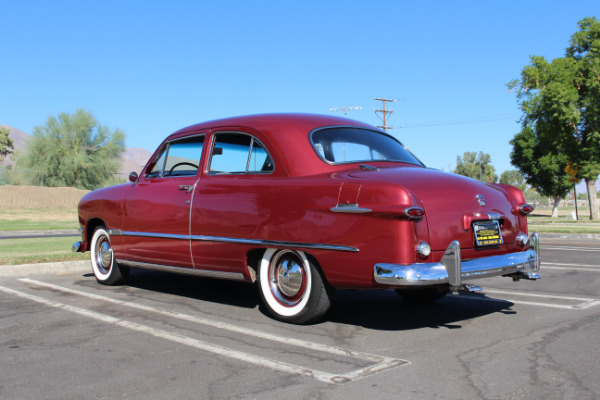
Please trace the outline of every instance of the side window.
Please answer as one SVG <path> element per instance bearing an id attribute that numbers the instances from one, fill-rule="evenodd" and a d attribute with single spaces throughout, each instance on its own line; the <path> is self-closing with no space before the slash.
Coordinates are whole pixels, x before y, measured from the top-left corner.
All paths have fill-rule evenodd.
<path id="1" fill-rule="evenodd" d="M 239 133 L 216 133 L 209 169 L 209 174 L 228 174 L 271 173 L 274 169 L 274 165 L 272 159 L 262 144 L 256 139 L 250 135 Z"/>
<path id="2" fill-rule="evenodd" d="M 168 144 L 163 147 L 163 148 L 156 159 L 153 163 L 150 172 L 146 173 L 146 178 L 153 178 L 162 176 L 162 174 L 166 157 L 168 146 L 169 148 Z"/>
<path id="3" fill-rule="evenodd" d="M 151 170 L 146 176 L 149 178 L 158 177 L 181 176 L 191 176 L 196 175 L 201 157 L 204 140 L 204 136 L 196 136 L 174 141 L 169 143 L 163 148 Z"/>

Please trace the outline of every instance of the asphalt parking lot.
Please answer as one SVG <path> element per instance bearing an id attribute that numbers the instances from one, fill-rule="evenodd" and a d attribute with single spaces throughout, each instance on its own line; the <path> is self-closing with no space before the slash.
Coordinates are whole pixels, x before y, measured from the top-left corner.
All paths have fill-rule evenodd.
<path id="1" fill-rule="evenodd" d="M 0 398 L 40 399 L 122 398 L 127 399 L 200 399 L 305 399 L 423 398 L 460 399 L 599 399 L 600 391 L 600 242 L 597 238 L 570 240 L 542 237 L 542 280 L 514 282 L 503 277 L 477 281 L 484 289 L 483 294 L 451 295 L 432 305 L 414 305 L 403 300 L 392 291 L 365 292 L 337 290 L 335 311 L 328 321 L 310 326 L 292 326 L 269 319 L 260 306 L 258 294 L 252 285 L 134 270 L 126 286 L 112 287 L 100 286 L 86 269 L 58 273 L 0 274 Z"/>

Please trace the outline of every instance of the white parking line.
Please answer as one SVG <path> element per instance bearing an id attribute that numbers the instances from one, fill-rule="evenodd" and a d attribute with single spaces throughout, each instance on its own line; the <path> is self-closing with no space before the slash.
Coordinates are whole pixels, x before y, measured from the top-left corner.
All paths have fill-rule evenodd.
<path id="1" fill-rule="evenodd" d="M 19 281 L 59 291 L 132 308 L 160 315 L 188 321 L 245 335 L 304 348 L 371 362 L 369 366 L 346 373 L 340 374 L 333 374 L 313 369 L 280 362 L 214 345 L 149 327 L 86 310 L 20 292 L 0 286 L 0 290 L 8 291 L 26 298 L 104 321 L 100 316 L 124 322 L 118 325 L 152 334 L 156 336 L 186 344 L 198 348 L 222 355 L 285 372 L 310 376 L 325 382 L 339 383 L 358 380 L 368 376 L 388 369 L 407 364 L 408 361 L 365 353 L 292 338 L 275 335 L 218 321 L 211 320 L 177 312 L 120 300 L 67 288 L 49 283 L 24 278 Z M 185 338 L 185 341 L 175 340 L 171 337 L 180 338 Z"/>
<path id="2" fill-rule="evenodd" d="M 464 296 L 464 298 L 487 301 L 509 301 L 516 304 L 522 304 L 552 308 L 569 309 L 585 309 L 600 305 L 600 299 L 565 296 L 545 294 L 519 292 L 513 291 L 493 289 L 485 289 L 484 293 L 498 294 L 503 295 L 508 295 L 509 298 L 501 299 L 497 299 L 484 297 L 470 296 Z M 562 304 L 532 301 L 515 299 L 514 296 L 545 299 L 552 301 L 577 302 L 576 304 Z"/>
<path id="3" fill-rule="evenodd" d="M 540 247 L 543 251 L 544 249 L 549 250 L 565 250 L 574 251 L 593 252 L 600 252 L 600 248 L 595 248 L 577 247 L 557 246 L 545 246 L 541 245 Z"/>
<path id="4" fill-rule="evenodd" d="M 567 270 L 587 271 L 596 272 L 600 272 L 600 265 L 581 264 L 559 263 L 542 262 L 542 269 Z"/>

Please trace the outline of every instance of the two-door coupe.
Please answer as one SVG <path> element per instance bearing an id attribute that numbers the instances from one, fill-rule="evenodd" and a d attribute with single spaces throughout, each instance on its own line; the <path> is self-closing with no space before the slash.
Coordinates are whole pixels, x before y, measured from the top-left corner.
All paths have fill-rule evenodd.
<path id="1" fill-rule="evenodd" d="M 74 251 L 90 251 L 92 268 L 98 282 L 110 285 L 123 283 L 131 268 L 142 268 L 256 283 L 267 311 L 277 319 L 297 324 L 311 323 L 323 318 L 331 306 L 334 288 L 357 289 L 394 289 L 408 300 L 435 300 L 450 291 L 475 288 L 464 282 L 492 276 L 537 279 L 540 262 L 538 234 L 528 234 L 526 215 L 533 210 L 516 187 L 499 184 L 490 184 L 427 168 L 395 138 L 371 125 L 339 117 L 301 114 L 267 114 L 230 118 L 193 125 L 171 134 L 158 148 L 140 174 L 131 173 L 131 182 L 90 192 L 78 204 L 83 241 L 75 243 Z"/>

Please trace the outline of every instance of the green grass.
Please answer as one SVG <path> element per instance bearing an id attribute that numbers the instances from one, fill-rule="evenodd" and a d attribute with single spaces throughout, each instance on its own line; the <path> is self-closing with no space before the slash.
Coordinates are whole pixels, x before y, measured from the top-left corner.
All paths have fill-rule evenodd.
<path id="1" fill-rule="evenodd" d="M 4 209 L 0 210 L 0 231 L 33 230 L 77 229 L 79 229 L 77 213 L 76 209 L 57 208 L 55 209 Z"/>
<path id="2" fill-rule="evenodd" d="M 79 229 L 78 221 L 36 221 L 24 219 L 12 220 L 4 220 L 0 219 L 0 231 L 10 231 L 33 230 L 51 230 L 74 229 Z"/>
<path id="3" fill-rule="evenodd" d="M 89 253 L 71 253 L 72 244 L 79 239 L 75 237 L 59 237 L 57 238 L 11 239 L 6 239 L 0 240 L 0 265 L 12 265 L 63 261 L 84 260 L 89 259 Z"/>
<path id="4" fill-rule="evenodd" d="M 564 213 L 557 218 L 550 217 L 549 214 L 534 214 L 528 217 L 528 228 L 531 232 L 535 231 L 539 233 L 562 233 L 585 234 L 600 234 L 600 221 L 591 221 L 588 214 L 580 212 L 579 215 L 579 220 L 574 220 L 570 214 Z"/>
<path id="5" fill-rule="evenodd" d="M 550 224 L 541 224 L 529 223 L 528 228 L 529 232 L 546 233 L 562 233 L 585 234 L 600 234 L 600 225 L 589 226 L 584 224 L 579 225 L 577 224 L 566 224 L 562 225 L 549 223 Z"/>

